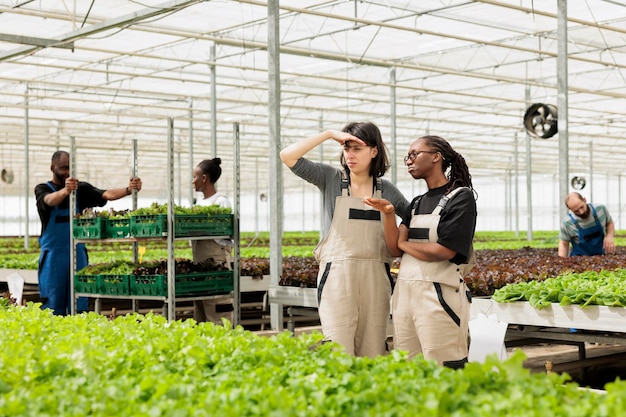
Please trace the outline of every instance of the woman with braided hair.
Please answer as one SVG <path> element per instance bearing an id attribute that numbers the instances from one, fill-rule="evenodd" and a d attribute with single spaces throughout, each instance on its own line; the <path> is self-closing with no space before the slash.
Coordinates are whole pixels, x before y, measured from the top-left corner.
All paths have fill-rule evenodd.
<path id="1" fill-rule="evenodd" d="M 463 367 L 467 361 L 468 351 L 470 293 L 465 284 L 463 278 L 475 263 L 472 243 L 475 230 L 477 212 L 471 176 L 464 158 L 452 148 L 446 140 L 437 136 L 424 136 L 412 142 L 408 155 L 404 158 L 409 174 L 415 179 L 424 179 L 428 187 L 428 192 L 413 199 L 403 223 L 397 228 L 393 212 L 393 205 L 383 199 L 365 199 L 366 203 L 384 213 L 385 237 L 387 245 L 392 255 L 402 257 L 392 301 L 392 314 L 394 326 L 394 348 L 407 351 L 410 358 L 422 352 L 424 358 L 436 360 L 440 364 L 453 368 Z"/>

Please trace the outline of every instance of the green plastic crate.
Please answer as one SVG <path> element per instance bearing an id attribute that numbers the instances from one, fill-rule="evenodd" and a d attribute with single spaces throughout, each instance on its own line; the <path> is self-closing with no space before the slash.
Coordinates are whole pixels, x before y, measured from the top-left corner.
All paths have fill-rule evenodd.
<path id="1" fill-rule="evenodd" d="M 134 237 L 161 237 L 167 235 L 167 215 L 161 214 L 156 215 L 150 215 L 130 216 L 130 234 Z"/>
<path id="2" fill-rule="evenodd" d="M 210 272 L 176 275 L 176 295 L 209 294 L 226 294 L 231 292 L 234 288 L 233 271 L 217 271 L 215 272 Z"/>
<path id="3" fill-rule="evenodd" d="M 105 219 L 105 231 L 104 238 L 127 238 L 131 236 L 130 229 L 130 218 L 125 218 L 121 219 Z"/>
<path id="4" fill-rule="evenodd" d="M 79 239 L 100 239 L 104 237 L 104 219 L 100 217 L 96 217 L 92 218 L 73 218 L 73 234 L 74 238 Z"/>
<path id="5" fill-rule="evenodd" d="M 112 295 L 130 295 L 130 284 L 132 275 L 102 274 L 98 275 L 97 286 L 99 294 Z"/>
<path id="6" fill-rule="evenodd" d="M 99 275 L 88 275 L 74 274 L 74 291 L 77 293 L 84 293 L 97 294 L 99 293 L 98 284 L 98 279 Z"/>
<path id="7" fill-rule="evenodd" d="M 203 215 L 175 215 L 174 219 L 175 237 L 181 237 L 204 236 L 229 236 L 233 234 L 233 215 L 230 214 L 209 216 Z M 162 237 L 167 235 L 167 214 L 158 214 L 154 215 L 130 216 L 130 234 L 134 237 Z"/>
<path id="8" fill-rule="evenodd" d="M 180 274 L 175 277 L 176 296 L 195 295 L 209 295 L 226 294 L 232 292 L 234 287 L 233 271 L 220 271 L 218 272 L 208 272 L 188 274 Z M 139 275 L 137 276 L 131 276 L 130 291 L 131 295 L 144 296 L 167 296 L 167 275 Z"/>
<path id="9" fill-rule="evenodd" d="M 175 229 L 177 237 L 190 236 L 229 236 L 233 234 L 233 214 L 221 214 L 219 215 L 206 216 L 204 215 L 191 215 L 175 216 Z"/>
<path id="10" fill-rule="evenodd" d="M 130 286 L 130 295 L 141 296 L 167 296 L 167 275 L 135 275 L 131 277 Z"/>

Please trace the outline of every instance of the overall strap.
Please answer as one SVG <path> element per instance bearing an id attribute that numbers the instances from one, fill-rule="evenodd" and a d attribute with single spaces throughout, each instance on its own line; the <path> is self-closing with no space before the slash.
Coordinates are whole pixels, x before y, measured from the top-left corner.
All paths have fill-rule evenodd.
<path id="1" fill-rule="evenodd" d="M 51 181 L 48 181 L 46 184 L 48 185 L 50 189 L 54 192 L 58 191 L 53 185 Z M 76 204 L 75 213 L 78 213 L 79 211 L 78 199 L 76 199 Z M 79 191 L 76 191 L 76 195 L 78 192 Z"/>
<path id="2" fill-rule="evenodd" d="M 596 224 L 600 225 L 601 227 L 601 224 L 598 218 L 597 213 L 595 207 L 591 204 L 589 204 L 590 207 L 592 211 L 594 219 L 595 219 Z"/>
<path id="3" fill-rule="evenodd" d="M 433 211 L 432 214 L 439 215 L 444 208 L 445 208 L 449 201 L 451 199 L 460 191 L 465 188 L 469 188 L 467 187 L 458 187 L 448 193 L 441 198 L 438 204 Z"/>
<path id="4" fill-rule="evenodd" d="M 345 197 L 350 195 L 349 190 L 349 179 L 345 170 L 341 170 L 341 195 Z"/>
<path id="5" fill-rule="evenodd" d="M 577 220 L 573 217 L 571 213 L 568 213 L 568 215 L 577 229 L 580 230 L 580 226 Z"/>
<path id="6" fill-rule="evenodd" d="M 420 202 L 423 196 L 423 194 L 416 198 L 413 204 L 412 211 L 413 211 L 413 215 L 419 215 L 418 210 Z"/>
<path id="7" fill-rule="evenodd" d="M 382 179 L 379 177 L 375 179 L 374 188 L 374 197 L 377 198 L 381 198 L 382 196 Z"/>

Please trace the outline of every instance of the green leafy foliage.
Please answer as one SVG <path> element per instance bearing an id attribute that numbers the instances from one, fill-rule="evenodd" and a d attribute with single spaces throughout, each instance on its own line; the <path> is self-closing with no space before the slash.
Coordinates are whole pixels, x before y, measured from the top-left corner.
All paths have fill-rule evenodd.
<path id="1" fill-rule="evenodd" d="M 564 374 L 532 374 L 521 366 L 525 356 L 519 351 L 506 361 L 500 362 L 492 355 L 484 364 L 470 363 L 462 370 L 451 370 L 419 357 L 409 361 L 400 350 L 373 359 L 348 356 L 335 343 L 322 343 L 322 335 L 315 333 L 294 337 L 285 332 L 273 337 L 261 337 L 237 327 L 197 324 L 192 320 L 168 322 L 161 316 L 132 314 L 111 320 L 94 313 L 65 317 L 56 316 L 31 305 L 27 307 L 0 306 L 0 340 L 4 341 L 0 355 L 0 408 L 3 416 L 131 416 L 135 417 L 238 416 L 371 416 L 423 417 L 428 416 L 483 417 L 506 416 L 529 417 L 604 417 L 622 415 L 626 385 L 619 380 L 607 385 L 606 394 L 581 389 Z"/>
<path id="2" fill-rule="evenodd" d="M 473 295 L 482 296 L 492 295 L 494 291 L 508 284 L 532 281 L 538 281 L 572 272 L 582 273 L 586 271 L 611 271 L 626 265 L 626 248 L 619 246 L 614 254 L 607 256 L 593 256 L 559 257 L 555 249 L 547 249 L 525 248 L 514 250 L 486 250 L 476 251 L 476 265 L 464 279 Z"/>
<path id="3" fill-rule="evenodd" d="M 232 208 L 222 207 L 218 205 L 208 205 L 210 206 L 195 205 L 191 207 L 187 207 L 176 205 L 174 207 L 174 214 L 185 215 L 206 215 L 208 216 L 222 214 L 232 214 Z M 153 215 L 160 214 L 168 214 L 168 204 L 160 204 L 154 201 L 150 206 L 134 210 L 129 214 L 132 216 Z"/>
<path id="4" fill-rule="evenodd" d="M 167 274 L 167 259 L 152 260 L 142 263 L 137 263 L 130 261 L 117 259 L 112 261 L 94 264 L 88 266 L 78 271 L 78 275 L 95 275 L 99 274 L 114 275 L 160 275 Z M 229 269 L 225 264 L 216 262 L 211 259 L 196 263 L 189 259 L 181 258 L 175 258 L 175 270 L 176 274 L 185 274 L 201 272 L 205 272 L 224 271 Z"/>
<path id="5" fill-rule="evenodd" d="M 589 305 L 597 305 L 617 307 L 626 307 L 626 269 L 619 269 L 612 271 L 604 270 L 600 272 L 590 271 L 579 273 L 569 273 L 540 281 L 530 281 L 507 285 L 495 291 L 492 298 L 497 302 L 527 301 L 536 308 L 544 308 L 553 303 L 564 305 L 576 304 L 585 307 Z"/>
<path id="6" fill-rule="evenodd" d="M 119 259 L 114 261 L 110 262 L 94 264 L 89 265 L 77 272 L 80 275 L 96 275 L 100 274 L 119 275 L 127 275 L 132 274 L 136 266 L 135 262 Z"/>

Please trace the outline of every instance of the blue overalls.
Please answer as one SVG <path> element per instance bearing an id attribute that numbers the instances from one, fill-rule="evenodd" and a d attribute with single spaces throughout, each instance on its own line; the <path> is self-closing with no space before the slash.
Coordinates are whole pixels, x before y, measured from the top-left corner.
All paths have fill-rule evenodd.
<path id="1" fill-rule="evenodd" d="M 604 253 L 603 243 L 605 235 L 604 229 L 597 216 L 595 208 L 590 203 L 589 206 L 592 211 L 595 222 L 593 226 L 583 229 L 577 220 L 573 217 L 571 213 L 569 215 L 574 224 L 577 228 L 578 232 L 578 242 L 572 241 L 572 250 L 569 256 L 580 256 L 603 255 Z"/>
<path id="2" fill-rule="evenodd" d="M 70 283 L 71 276 L 70 253 L 70 220 L 69 209 L 62 209 L 55 205 L 52 209 L 47 226 L 39 239 L 39 243 L 41 250 L 38 269 L 38 276 L 39 292 L 43 302 L 42 309 L 51 308 L 54 314 L 59 315 L 69 314 L 71 310 Z M 88 258 L 85 244 L 76 244 L 76 270 L 78 271 L 88 265 Z M 88 298 L 81 297 L 77 301 L 77 312 L 88 311 Z M 57 191 L 50 182 L 46 183 L 53 191 Z"/>

